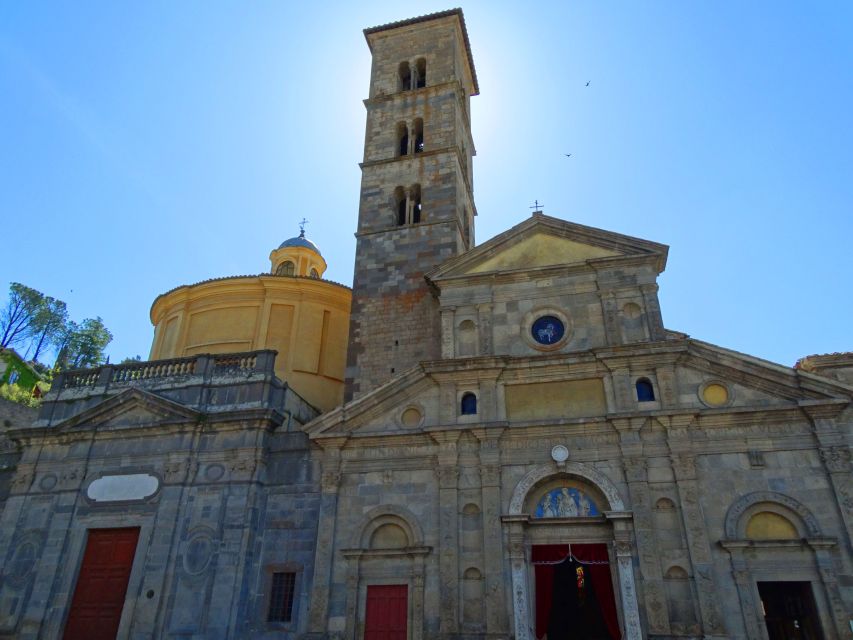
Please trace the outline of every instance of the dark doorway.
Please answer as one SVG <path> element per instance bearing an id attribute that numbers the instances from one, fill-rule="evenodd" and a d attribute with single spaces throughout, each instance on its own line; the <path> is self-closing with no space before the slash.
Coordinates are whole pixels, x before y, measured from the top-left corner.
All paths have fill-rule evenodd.
<path id="1" fill-rule="evenodd" d="M 408 610 L 407 601 L 408 589 L 407 585 L 368 585 L 367 590 L 365 620 L 364 640 L 407 640 L 407 624 Z"/>
<path id="2" fill-rule="evenodd" d="M 570 545 L 536 545 L 532 547 L 531 560 L 535 567 L 536 609 L 535 636 L 540 640 L 546 636 L 550 640 L 616 640 L 622 636 L 618 623 L 607 549 L 605 544 L 574 544 Z"/>
<path id="3" fill-rule="evenodd" d="M 810 582 L 758 582 L 757 584 L 762 604 L 769 640 L 821 640 L 822 636 Z"/>
<path id="4" fill-rule="evenodd" d="M 109 640 L 116 639 L 139 534 L 139 528 L 89 530 L 87 543 L 71 606 L 69 617 L 65 627 L 64 640 Z"/>

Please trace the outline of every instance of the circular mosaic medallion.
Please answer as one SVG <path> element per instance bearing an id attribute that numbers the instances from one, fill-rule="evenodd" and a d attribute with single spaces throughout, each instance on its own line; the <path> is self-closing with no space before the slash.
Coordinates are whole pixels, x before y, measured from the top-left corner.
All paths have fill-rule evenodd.
<path id="1" fill-rule="evenodd" d="M 531 332 L 534 341 L 542 345 L 549 346 L 560 342 L 565 334 L 565 325 L 560 319 L 552 315 L 543 315 L 536 319 L 531 326 Z"/>

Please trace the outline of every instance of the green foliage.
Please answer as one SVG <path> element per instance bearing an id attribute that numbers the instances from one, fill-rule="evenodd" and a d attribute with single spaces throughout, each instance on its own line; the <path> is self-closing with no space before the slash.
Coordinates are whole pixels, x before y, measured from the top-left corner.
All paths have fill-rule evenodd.
<path id="1" fill-rule="evenodd" d="M 34 319 L 38 314 L 44 303 L 44 295 L 39 291 L 18 283 L 11 283 L 7 304 L 0 313 L 0 347 L 11 347 L 16 346 L 29 337 Z"/>
<path id="2" fill-rule="evenodd" d="M 14 347 L 27 359 L 32 361 L 31 365 L 41 373 L 42 365 L 36 361 L 48 352 L 56 355 L 54 369 L 82 368 L 100 366 L 105 360 L 105 350 L 113 336 L 104 325 L 101 317 L 85 319 L 79 324 L 68 318 L 67 306 L 64 302 L 19 283 L 11 283 L 7 305 L 0 310 L 0 347 Z"/>
<path id="3" fill-rule="evenodd" d="M 124 358 L 119 364 L 130 364 L 143 361 L 140 355 L 136 355 L 136 356 Z"/>
<path id="4" fill-rule="evenodd" d="M 14 385 L 2 384 L 0 387 L 0 397 L 13 402 L 34 408 L 39 406 L 41 402 L 40 398 L 33 397 L 32 393 L 21 387 Z"/>
<path id="5" fill-rule="evenodd" d="M 101 318 L 85 319 L 80 325 L 70 320 L 66 325 L 55 367 L 60 370 L 96 367 L 105 362 L 105 349 L 113 337 L 104 325 Z"/>

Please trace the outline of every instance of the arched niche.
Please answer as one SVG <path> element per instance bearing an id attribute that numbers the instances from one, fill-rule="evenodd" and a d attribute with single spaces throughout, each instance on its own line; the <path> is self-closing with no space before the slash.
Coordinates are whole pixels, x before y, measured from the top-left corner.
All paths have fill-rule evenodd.
<path id="1" fill-rule="evenodd" d="M 843 637 L 848 631 L 848 616 L 839 590 L 836 569 L 839 563 L 837 548 L 839 540 L 824 535 L 821 526 L 810 509 L 798 500 L 788 495 L 770 491 L 760 491 L 745 495 L 732 503 L 726 514 L 724 524 L 725 537 L 719 543 L 729 554 L 747 637 L 764 637 L 764 610 L 758 584 L 783 583 L 808 583 L 816 609 L 817 623 L 830 638 L 833 626 L 837 637 Z"/>
<path id="2" fill-rule="evenodd" d="M 527 473 L 517 484 L 510 500 L 508 511 L 509 515 L 523 515 L 528 496 L 532 488 L 540 486 L 544 481 L 554 479 L 576 477 L 586 481 L 594 487 L 602 496 L 606 504 L 602 504 L 602 511 L 625 511 L 624 502 L 617 488 L 607 476 L 590 466 L 576 462 L 565 462 L 560 469 L 550 465 L 538 467 Z"/>
<path id="3" fill-rule="evenodd" d="M 725 519 L 725 530 L 727 538 L 731 540 L 746 538 L 746 528 L 750 518 L 759 512 L 766 512 L 775 513 L 791 522 L 804 537 L 818 538 L 823 535 L 817 520 L 808 508 L 794 498 L 780 493 L 768 492 L 754 492 L 741 497 L 730 506 Z"/>
<path id="4" fill-rule="evenodd" d="M 350 548 L 340 550 L 347 567 L 346 628 L 344 632 L 347 638 L 355 638 L 356 630 L 365 621 L 367 592 L 370 586 L 388 584 L 405 585 L 407 590 L 408 616 L 411 626 L 410 640 L 421 640 L 423 631 L 425 557 L 431 552 L 431 548 L 424 546 L 424 534 L 416 516 L 407 508 L 395 505 L 380 505 L 365 514 L 353 531 Z"/>
<path id="5" fill-rule="evenodd" d="M 589 492 L 597 501 L 599 514 L 605 517 L 575 519 L 583 527 L 606 527 L 604 535 L 609 536 L 608 546 L 615 554 L 614 595 L 621 604 L 623 637 L 628 640 L 640 640 L 642 634 L 633 565 L 634 557 L 631 543 L 632 517 L 614 483 L 604 474 L 591 466 L 577 462 L 566 462 L 559 465 L 542 465 L 531 470 L 516 484 L 509 502 L 507 513 L 503 520 L 508 530 L 515 640 L 533 640 L 534 610 L 529 594 L 532 566 L 528 561 L 527 550 L 541 525 L 531 526 L 532 522 L 543 523 L 557 535 L 574 520 L 557 516 L 551 520 L 534 518 L 533 505 L 552 488 L 561 491 L 563 487 L 580 489 Z"/>
<path id="6" fill-rule="evenodd" d="M 381 529 L 387 525 L 393 525 L 406 536 L 406 547 L 418 547 L 423 545 L 423 532 L 415 516 L 407 509 L 394 505 L 383 505 L 374 508 L 363 517 L 360 527 L 356 528 L 357 536 L 353 541 L 352 546 L 363 549 L 372 549 L 371 543 L 374 539 L 374 535 Z"/>

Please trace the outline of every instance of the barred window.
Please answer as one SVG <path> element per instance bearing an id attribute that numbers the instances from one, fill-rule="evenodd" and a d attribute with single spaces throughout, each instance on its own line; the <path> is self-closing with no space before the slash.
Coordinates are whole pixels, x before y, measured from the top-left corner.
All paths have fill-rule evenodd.
<path id="1" fill-rule="evenodd" d="M 293 572 L 276 572 L 272 574 L 271 589 L 268 616 L 268 622 L 290 622 L 292 619 L 292 612 L 294 599 L 295 583 L 296 574 Z"/>

